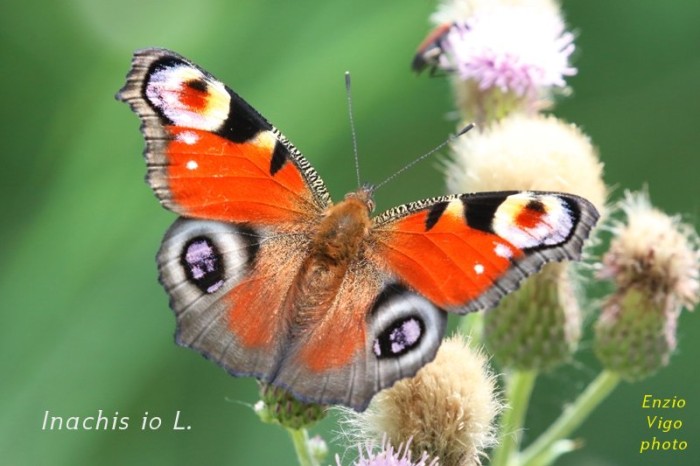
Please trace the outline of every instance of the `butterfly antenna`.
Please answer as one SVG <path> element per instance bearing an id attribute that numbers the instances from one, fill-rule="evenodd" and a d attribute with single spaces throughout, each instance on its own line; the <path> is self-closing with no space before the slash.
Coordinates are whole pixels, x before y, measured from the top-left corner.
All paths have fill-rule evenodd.
<path id="1" fill-rule="evenodd" d="M 354 154 L 357 182 L 358 188 L 361 184 L 360 180 L 359 159 L 356 132 L 354 122 L 352 107 L 351 80 L 350 73 L 351 72 L 347 71 L 345 73 L 345 82 L 348 107 L 349 118 L 350 122 Z"/>
<path id="2" fill-rule="evenodd" d="M 451 135 L 444 141 L 437 146 L 406 165 L 375 186 L 373 190 L 375 191 L 396 177 L 416 164 L 440 150 L 452 141 L 475 127 L 475 123 L 470 123 L 455 134 Z"/>

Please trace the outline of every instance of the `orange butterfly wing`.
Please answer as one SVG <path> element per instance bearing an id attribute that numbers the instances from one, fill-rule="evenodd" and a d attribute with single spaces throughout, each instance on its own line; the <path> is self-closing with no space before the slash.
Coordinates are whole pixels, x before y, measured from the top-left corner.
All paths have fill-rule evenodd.
<path id="1" fill-rule="evenodd" d="M 116 97 L 130 105 L 143 121 L 142 129 L 147 143 L 145 154 L 148 166 L 148 182 L 164 206 L 182 216 L 234 222 L 248 222 L 254 219 L 256 224 L 296 230 L 317 218 L 330 203 L 330 198 L 323 183 L 308 162 L 284 136 L 238 95 L 208 73 L 186 59 L 168 50 L 146 49 L 136 52 L 126 84 Z"/>
<path id="2" fill-rule="evenodd" d="M 546 262 L 578 259 L 584 240 L 598 218 L 597 210 L 586 200 L 570 194 L 533 192 L 497 192 L 448 196 L 413 203 L 393 209 L 379 216 L 375 221 L 376 248 L 374 252 L 377 261 L 382 263 L 404 283 L 443 309 L 460 313 L 493 307 L 503 296 L 517 288 L 521 280 L 539 270 Z"/>

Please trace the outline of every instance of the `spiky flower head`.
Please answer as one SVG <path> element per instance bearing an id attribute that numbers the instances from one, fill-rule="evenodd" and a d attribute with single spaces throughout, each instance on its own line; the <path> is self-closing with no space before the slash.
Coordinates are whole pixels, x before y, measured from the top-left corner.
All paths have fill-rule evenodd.
<path id="1" fill-rule="evenodd" d="M 570 63 L 570 58 L 575 48 L 573 34 L 567 30 L 558 8 L 550 2 L 540 1 L 502 1 L 487 2 L 477 1 L 460 1 L 458 6 L 442 9 L 454 12 L 455 16 L 446 22 L 453 25 L 440 43 L 443 52 L 437 66 L 455 75 L 453 83 L 459 106 L 464 118 L 482 123 L 497 120 L 513 112 L 522 111 L 531 113 L 550 105 L 552 90 L 566 90 L 566 78 L 576 74 L 576 69 Z M 435 15 L 445 20 L 447 14 Z"/>
<path id="2" fill-rule="evenodd" d="M 434 361 L 420 369 L 415 377 L 399 381 L 392 387 L 377 394 L 366 411 L 362 413 L 347 412 L 346 421 L 351 431 L 358 441 L 363 442 L 381 439 L 385 434 L 392 445 L 412 440 L 408 447 L 416 457 L 425 451 L 432 457 L 438 457 L 442 466 L 480 465 L 485 450 L 495 444 L 493 421 L 503 407 L 496 393 L 496 381 L 488 369 L 486 357 L 481 353 L 471 349 L 461 336 L 454 336 L 443 341 Z"/>
<path id="3" fill-rule="evenodd" d="M 254 408 L 256 412 L 263 422 L 278 423 L 284 427 L 292 429 L 299 429 L 308 427 L 324 417 L 326 413 L 326 407 L 315 403 L 305 403 L 296 399 L 287 391 L 279 387 L 261 383 L 260 388 L 261 400 L 257 402 Z"/>
<path id="4" fill-rule="evenodd" d="M 379 451 L 375 452 L 371 442 L 365 445 L 364 451 L 362 446 L 358 446 L 359 453 L 358 458 L 351 466 L 439 466 L 438 458 L 430 458 L 426 452 L 422 453 L 417 461 L 413 461 L 410 446 L 410 439 L 406 442 L 402 444 L 396 449 L 384 438 Z M 337 466 L 342 466 L 342 463 L 336 454 L 336 462 Z"/>
<path id="5" fill-rule="evenodd" d="M 599 276 L 612 281 L 616 289 L 605 301 L 601 315 L 596 325 L 595 351 L 605 368 L 619 373 L 628 380 L 636 380 L 649 376 L 668 363 L 670 356 L 676 347 L 676 327 L 681 308 L 685 307 L 691 310 L 700 300 L 700 242 L 697 234 L 689 225 L 682 223 L 678 217 L 669 216 L 652 206 L 646 193 L 633 194 L 628 192 L 620 205 L 627 221 L 614 224 L 611 229 L 613 234 L 609 250 L 604 256 Z"/>
<path id="6" fill-rule="evenodd" d="M 603 259 L 603 267 L 600 273 L 601 278 L 612 279 L 619 289 L 637 285 L 648 290 L 661 302 L 670 308 L 684 307 L 691 309 L 700 301 L 700 285 L 698 267 L 700 263 L 700 254 L 698 236 L 691 226 L 682 222 L 678 216 L 670 216 L 653 207 L 646 192 L 631 193 L 627 191 L 620 207 L 627 222 L 616 222 L 611 228 L 613 239 L 608 252 Z"/>

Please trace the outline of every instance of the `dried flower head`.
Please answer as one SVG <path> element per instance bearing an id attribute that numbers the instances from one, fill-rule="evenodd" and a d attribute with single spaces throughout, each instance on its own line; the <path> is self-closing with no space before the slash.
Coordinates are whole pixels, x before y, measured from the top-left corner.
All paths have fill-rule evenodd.
<path id="1" fill-rule="evenodd" d="M 605 368 L 619 373 L 628 380 L 636 380 L 649 376 L 667 364 L 677 344 L 676 337 L 677 322 L 682 306 L 691 310 L 700 300 L 700 242 L 695 231 L 676 217 L 671 217 L 652 207 L 646 193 L 626 194 L 621 206 L 627 221 L 614 224 L 611 228 L 613 235 L 609 250 L 604 256 L 599 276 L 613 281 L 617 289 L 605 300 L 601 315 L 596 324 L 595 351 Z"/>
<path id="2" fill-rule="evenodd" d="M 636 285 L 650 291 L 661 302 L 670 307 L 684 306 L 691 310 L 700 301 L 700 286 L 699 273 L 700 255 L 698 235 L 690 225 L 682 223 L 677 216 L 669 216 L 657 209 L 653 208 L 646 193 L 634 193 L 626 192 L 620 207 L 626 218 L 626 222 L 619 222 L 612 226 L 613 239 L 608 252 L 603 259 L 603 266 L 600 276 L 614 281 L 619 289 Z"/>
<path id="3" fill-rule="evenodd" d="M 602 178 L 603 166 L 589 138 L 574 125 L 566 123 L 552 116 L 538 115 L 513 115 L 477 132 L 471 131 L 468 136 L 456 139 L 452 145 L 452 158 L 445 166 L 448 192 L 470 192 L 508 190 L 514 189 L 556 191 L 576 194 L 590 200 L 602 215 L 606 198 L 606 188 Z"/>
<path id="4" fill-rule="evenodd" d="M 434 361 L 426 365 L 412 378 L 401 380 L 392 387 L 376 395 L 367 411 L 358 414 L 349 412 L 346 420 L 353 434 L 359 441 L 376 440 L 386 435 L 390 443 L 399 444 L 412 439 L 409 449 L 417 456 L 425 451 L 432 457 L 438 457 L 443 466 L 479 465 L 485 450 L 495 444 L 493 421 L 503 407 L 496 394 L 496 380 L 488 370 L 485 356 L 469 347 L 462 337 L 456 336 L 444 340 Z"/>

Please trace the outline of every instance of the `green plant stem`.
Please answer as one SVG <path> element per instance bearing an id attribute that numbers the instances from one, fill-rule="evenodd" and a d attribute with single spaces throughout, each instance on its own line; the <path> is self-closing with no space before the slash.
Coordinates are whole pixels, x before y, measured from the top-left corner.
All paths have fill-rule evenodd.
<path id="1" fill-rule="evenodd" d="M 297 429 L 286 428 L 286 429 L 290 436 L 294 445 L 298 461 L 300 466 L 319 466 L 318 463 L 312 454 L 309 448 L 309 443 L 308 432 L 305 428 Z"/>
<path id="2" fill-rule="evenodd" d="M 544 465 L 551 465 L 561 456 L 576 450 L 582 447 L 582 442 L 566 439 L 562 439 L 555 442 L 537 458 L 538 463 Z"/>
<path id="3" fill-rule="evenodd" d="M 620 380 L 619 374 L 608 371 L 603 371 L 598 376 L 579 396 L 574 403 L 567 407 L 556 421 L 534 442 L 521 454 L 520 464 L 526 466 L 540 466 L 548 464 L 552 461 L 550 450 L 557 441 L 570 435 L 611 392 L 618 384 Z"/>
<path id="4" fill-rule="evenodd" d="M 521 438 L 521 432 L 533 387 L 538 374 L 538 371 L 516 371 L 509 375 L 506 385 L 506 391 L 507 401 L 510 407 L 502 414 L 500 427 L 501 437 L 501 444 L 494 452 L 490 466 L 506 466 L 514 452 L 518 449 Z"/>

